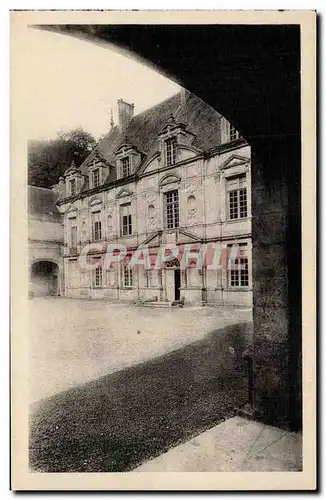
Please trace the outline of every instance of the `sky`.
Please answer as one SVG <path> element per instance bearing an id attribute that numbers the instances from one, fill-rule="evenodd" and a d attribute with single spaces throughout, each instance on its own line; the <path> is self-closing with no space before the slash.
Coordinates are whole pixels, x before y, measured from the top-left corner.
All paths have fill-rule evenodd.
<path id="1" fill-rule="evenodd" d="M 28 106 L 30 110 L 28 122 L 28 139 L 49 139 L 55 137 L 58 131 L 68 131 L 81 126 L 97 139 L 109 130 L 111 108 L 115 123 L 117 123 L 117 100 L 121 98 L 135 104 L 135 115 L 179 91 L 180 87 L 169 79 L 133 58 L 128 57 L 111 45 L 99 45 L 71 37 L 32 28 L 27 28 L 25 60 L 28 69 L 26 79 Z"/>

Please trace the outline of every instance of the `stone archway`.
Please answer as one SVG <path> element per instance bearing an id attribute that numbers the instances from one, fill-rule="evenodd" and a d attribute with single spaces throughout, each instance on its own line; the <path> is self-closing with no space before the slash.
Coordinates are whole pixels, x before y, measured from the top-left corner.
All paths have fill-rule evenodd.
<path id="1" fill-rule="evenodd" d="M 38 260 L 32 264 L 30 271 L 30 292 L 32 296 L 57 296 L 59 293 L 59 268 L 58 264 L 52 261 L 46 260 Z"/>

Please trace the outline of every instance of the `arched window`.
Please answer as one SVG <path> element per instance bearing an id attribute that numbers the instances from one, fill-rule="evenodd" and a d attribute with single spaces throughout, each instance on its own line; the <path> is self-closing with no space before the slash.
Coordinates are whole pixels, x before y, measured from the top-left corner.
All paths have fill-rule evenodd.
<path id="1" fill-rule="evenodd" d="M 107 222 L 107 226 L 109 231 L 111 231 L 113 226 L 112 217 L 111 215 L 108 215 Z"/>
<path id="2" fill-rule="evenodd" d="M 165 267 L 168 268 L 179 268 L 180 266 L 179 260 L 177 259 L 175 259 L 171 261 L 167 261 L 165 264 Z"/>

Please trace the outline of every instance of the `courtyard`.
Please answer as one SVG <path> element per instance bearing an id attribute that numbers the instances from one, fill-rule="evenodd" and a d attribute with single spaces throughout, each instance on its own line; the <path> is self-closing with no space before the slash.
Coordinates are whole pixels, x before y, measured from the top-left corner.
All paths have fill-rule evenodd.
<path id="1" fill-rule="evenodd" d="M 30 386 L 31 400 L 30 423 L 30 468 L 45 472 L 112 472 L 132 470 L 146 461 L 235 415 L 236 409 L 248 402 L 248 389 L 245 366 L 242 354 L 252 335 L 251 312 L 247 310 L 220 308 L 157 308 L 56 298 L 44 298 L 30 300 Z"/>
<path id="2" fill-rule="evenodd" d="M 124 304 L 61 298 L 46 297 L 29 300 L 30 390 L 30 401 L 35 402 L 76 386 L 80 385 L 103 376 L 160 356 L 202 339 L 211 332 L 229 325 L 251 322 L 253 313 L 248 309 L 239 309 L 223 307 L 215 308 L 208 307 L 162 308 L 140 307 Z M 222 348 L 232 357 L 232 347 L 226 341 Z"/>

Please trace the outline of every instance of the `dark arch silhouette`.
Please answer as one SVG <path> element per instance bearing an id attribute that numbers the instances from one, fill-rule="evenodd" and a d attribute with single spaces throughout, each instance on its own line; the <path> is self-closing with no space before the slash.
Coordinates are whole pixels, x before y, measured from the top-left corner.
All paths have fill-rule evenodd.
<path id="1" fill-rule="evenodd" d="M 287 394 L 279 417 L 293 428 L 301 427 L 301 320 L 301 136 L 300 25 L 213 25 L 62 25 L 42 26 L 42 28 L 80 37 L 96 42 L 113 43 L 155 66 L 160 71 L 200 97 L 227 118 L 248 141 L 251 147 L 253 270 L 253 303 L 254 331 L 253 356 L 257 359 L 255 376 L 257 403 L 261 410 L 270 412 L 281 390 Z M 266 389 L 266 371 L 276 383 Z"/>

